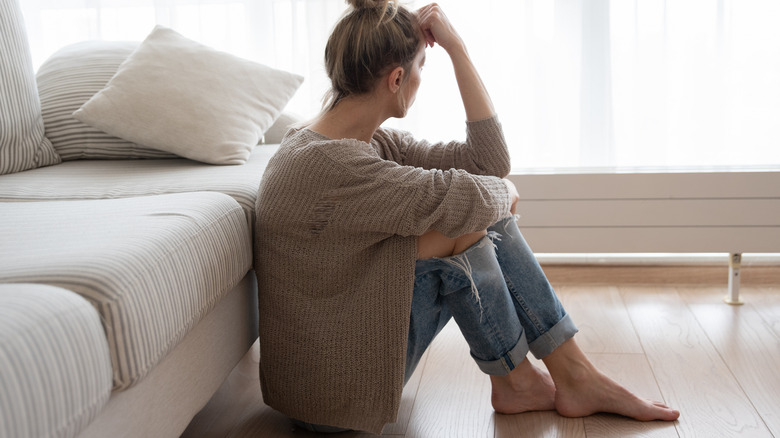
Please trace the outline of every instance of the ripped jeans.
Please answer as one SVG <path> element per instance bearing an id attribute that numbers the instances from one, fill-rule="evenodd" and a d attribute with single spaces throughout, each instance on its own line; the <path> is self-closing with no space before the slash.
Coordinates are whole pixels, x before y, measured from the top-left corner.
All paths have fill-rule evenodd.
<path id="1" fill-rule="evenodd" d="M 506 375 L 524 360 L 529 351 L 541 359 L 575 334 L 578 330 L 563 308 L 537 261 L 521 234 L 514 217 L 509 217 L 488 228 L 488 235 L 462 253 L 449 257 L 417 260 L 406 358 L 405 381 L 409 380 L 424 352 L 450 319 L 454 318 L 470 348 L 472 357 L 483 372 L 490 375 Z M 350 429 L 313 424 L 293 420 L 296 425 L 307 430 L 327 433 L 342 432 Z"/>
<path id="2" fill-rule="evenodd" d="M 490 375 L 506 375 L 524 360 L 529 350 L 540 360 L 577 332 L 577 328 L 562 306 L 532 252 L 521 234 L 514 217 L 509 217 L 488 228 L 488 235 L 462 253 L 449 257 L 417 260 L 406 361 L 406 380 L 410 377 L 427 347 L 452 316 L 469 345 L 472 357 L 483 372 Z"/>

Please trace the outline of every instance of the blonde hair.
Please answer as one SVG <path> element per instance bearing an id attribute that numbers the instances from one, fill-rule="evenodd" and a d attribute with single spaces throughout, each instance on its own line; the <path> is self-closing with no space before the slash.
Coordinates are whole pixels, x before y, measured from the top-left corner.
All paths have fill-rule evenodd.
<path id="1" fill-rule="evenodd" d="M 323 111 L 332 110 L 344 97 L 372 92 L 380 77 L 395 67 L 402 66 L 408 71 L 413 60 L 422 43 L 422 35 L 415 15 L 407 9 L 399 5 L 397 0 L 346 0 L 352 7 L 336 25 L 328 40 L 325 51 L 325 63 L 326 71 L 331 81 L 331 89 L 324 98 Z"/>

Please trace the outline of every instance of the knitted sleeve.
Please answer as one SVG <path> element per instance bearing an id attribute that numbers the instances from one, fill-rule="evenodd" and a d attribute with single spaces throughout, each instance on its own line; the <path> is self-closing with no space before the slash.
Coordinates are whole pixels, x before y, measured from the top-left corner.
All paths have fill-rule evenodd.
<path id="1" fill-rule="evenodd" d="M 362 153 L 354 153 L 361 146 L 357 143 L 345 148 L 322 148 L 318 151 L 326 155 L 332 166 L 331 179 L 340 179 L 339 187 L 329 193 L 331 224 L 335 223 L 352 231 L 389 233 L 407 236 L 421 235 L 433 228 L 449 237 L 455 237 L 484 229 L 510 214 L 511 198 L 505 183 L 500 178 L 493 176 L 482 176 L 458 169 L 441 170 L 402 165 L 394 161 L 381 159 L 371 148 L 365 147 Z"/>
<path id="2" fill-rule="evenodd" d="M 390 151 L 387 155 L 392 156 L 402 164 L 430 169 L 462 169 L 474 174 L 504 177 L 509 173 L 511 165 L 508 151 L 502 128 L 496 115 L 488 119 L 466 123 L 467 137 L 465 142 L 457 141 L 434 143 L 416 139 L 410 133 L 388 129 L 382 132 L 383 138 L 378 139 L 385 149 Z M 394 152 L 393 147 L 399 148 Z"/>

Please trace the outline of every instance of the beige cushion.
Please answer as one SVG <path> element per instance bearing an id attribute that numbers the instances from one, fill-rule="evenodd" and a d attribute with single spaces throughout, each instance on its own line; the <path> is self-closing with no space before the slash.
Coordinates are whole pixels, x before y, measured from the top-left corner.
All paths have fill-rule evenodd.
<path id="1" fill-rule="evenodd" d="M 164 195 L 102 200 L 74 201 L 14 202 L 3 203 L 0 218 L 0 283 L 37 283 L 66 288 L 87 299 L 100 314 L 112 361 L 114 390 L 125 389 L 139 381 L 167 356 L 186 335 L 251 269 L 252 257 L 251 237 L 243 209 L 228 195 L 210 192 L 193 192 Z M 79 164 L 84 162 L 76 161 L 63 164 Z"/>
<path id="2" fill-rule="evenodd" d="M 282 113 L 277 119 L 273 125 L 265 132 L 264 143 L 269 144 L 277 144 L 281 143 L 287 131 L 295 125 L 301 123 L 302 119 L 298 116 L 291 113 Z"/>
<path id="3" fill-rule="evenodd" d="M 278 149 L 278 145 L 260 145 L 254 149 L 247 163 L 241 166 L 215 166 L 184 159 L 106 160 L 96 163 L 91 160 L 78 160 L 65 162 L 60 165 L 37 169 L 0 178 L 0 207 L 2 202 L 74 200 L 92 200 L 143 197 L 155 195 L 204 191 L 225 193 L 237 201 L 244 210 L 250 231 L 254 223 L 255 208 L 259 185 L 268 162 Z"/>
<path id="4" fill-rule="evenodd" d="M 243 164 L 302 82 L 302 77 L 239 58 L 207 47 L 186 38 L 170 29 L 158 25 L 141 45 L 122 65 L 106 87 L 74 113 L 75 118 L 117 137 L 191 159 L 213 164 Z"/>
<path id="5" fill-rule="evenodd" d="M 18 172 L 33 168 L 60 163 L 60 158 L 54 150 L 49 140 L 45 138 L 40 104 L 27 39 L 25 24 L 17 0 L 0 0 L 0 175 Z"/>

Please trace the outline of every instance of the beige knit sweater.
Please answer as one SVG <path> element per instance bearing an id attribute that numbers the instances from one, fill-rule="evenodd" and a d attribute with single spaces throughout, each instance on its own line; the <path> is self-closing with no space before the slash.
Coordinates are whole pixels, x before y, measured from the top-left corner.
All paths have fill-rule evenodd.
<path id="1" fill-rule="evenodd" d="M 509 157 L 499 122 L 495 118 L 467 123 L 467 141 L 434 144 L 417 140 L 407 133 L 379 128 L 370 144 L 352 139 L 333 140 L 307 129 L 289 132 L 264 173 L 256 206 L 255 263 L 259 292 L 261 361 L 259 370 L 265 403 L 294 419 L 379 433 L 385 424 L 395 421 L 403 389 L 405 357 L 416 256 L 416 237 L 433 228 L 451 237 L 481 230 L 509 215 L 511 198 L 501 178 L 509 173 Z"/>

